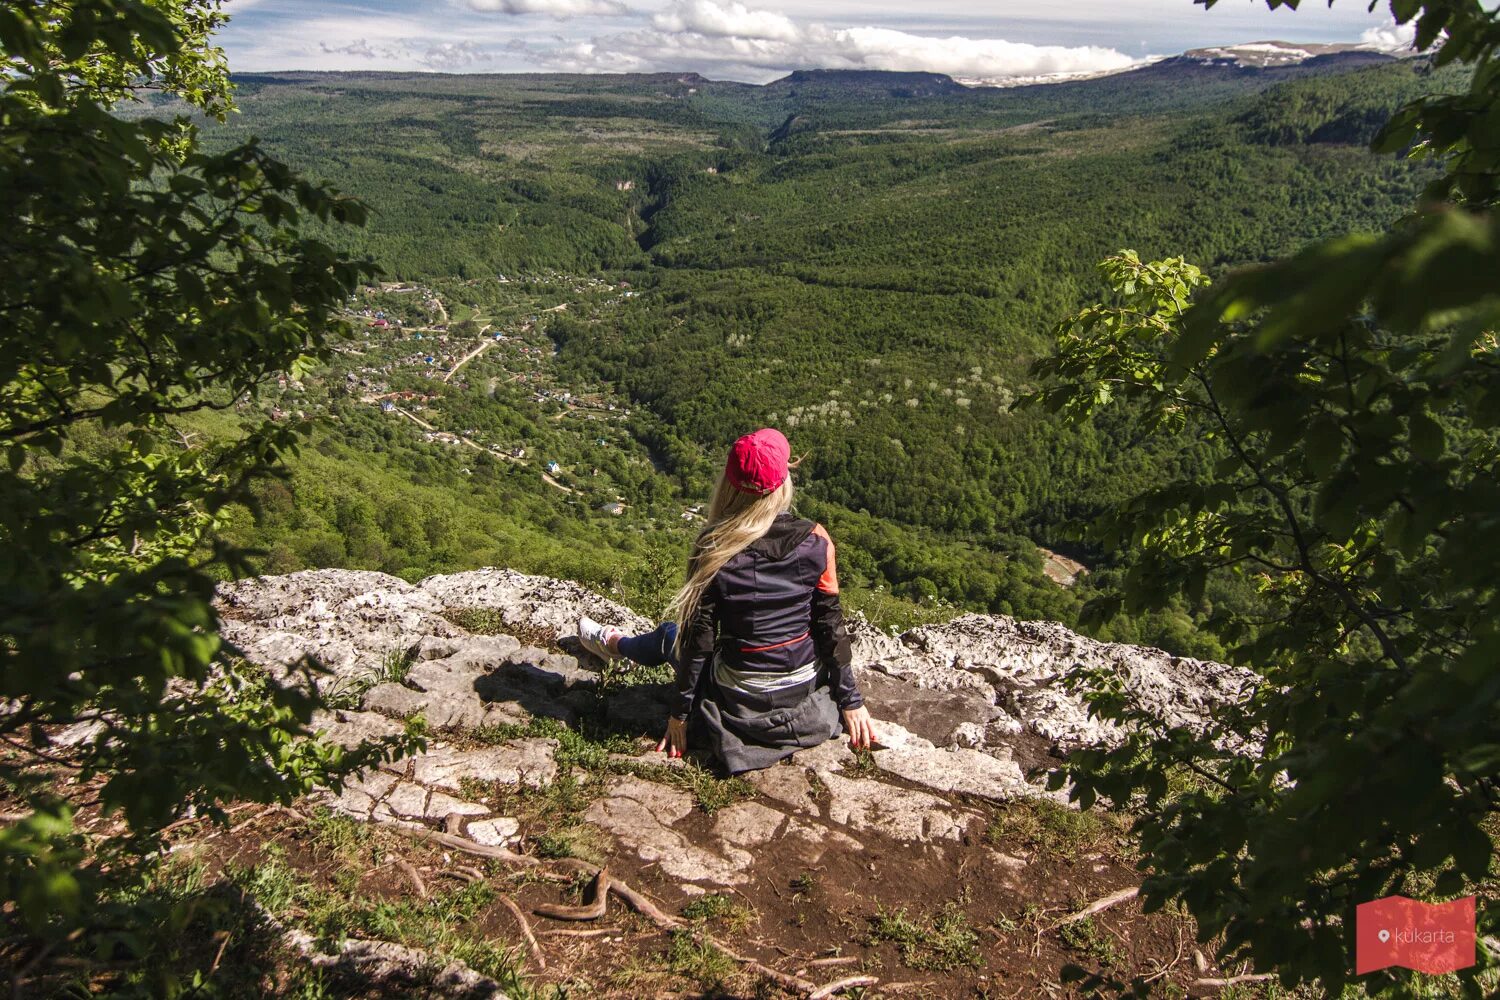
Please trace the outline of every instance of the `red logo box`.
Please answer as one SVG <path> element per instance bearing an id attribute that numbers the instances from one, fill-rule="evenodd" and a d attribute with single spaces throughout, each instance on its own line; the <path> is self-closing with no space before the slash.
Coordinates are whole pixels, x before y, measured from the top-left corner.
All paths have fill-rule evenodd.
<path id="1" fill-rule="evenodd" d="M 1398 966 L 1429 974 L 1448 973 L 1474 965 L 1476 961 L 1476 899 L 1472 896 L 1440 904 L 1430 904 L 1400 896 L 1392 896 L 1358 906 L 1356 912 L 1356 974 L 1361 975 L 1389 967 Z"/>

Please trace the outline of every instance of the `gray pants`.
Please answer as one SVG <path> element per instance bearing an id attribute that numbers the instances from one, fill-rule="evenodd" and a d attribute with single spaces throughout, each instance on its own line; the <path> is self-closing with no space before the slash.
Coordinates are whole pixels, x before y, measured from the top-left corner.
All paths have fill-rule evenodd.
<path id="1" fill-rule="evenodd" d="M 689 746 L 707 747 L 732 775 L 772 766 L 800 749 L 809 749 L 841 734 L 841 717 L 827 684 L 816 681 L 763 696 L 719 687 L 708 669 L 689 721 Z"/>

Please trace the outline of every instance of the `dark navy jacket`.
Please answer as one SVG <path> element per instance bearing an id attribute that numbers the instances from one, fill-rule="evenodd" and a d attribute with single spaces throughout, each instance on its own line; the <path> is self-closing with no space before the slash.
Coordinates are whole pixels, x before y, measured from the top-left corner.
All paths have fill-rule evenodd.
<path id="1" fill-rule="evenodd" d="M 706 589 L 694 618 L 681 638 L 677 676 L 680 700 L 676 714 L 684 718 L 689 712 L 704 669 L 714 652 L 735 670 L 788 673 L 815 661 L 820 665 L 820 682 L 829 684 L 833 698 L 841 709 L 859 708 L 864 702 L 851 672 L 851 650 L 840 606 L 834 545 L 823 526 L 784 513 L 776 518 L 768 532 L 725 564 Z"/>

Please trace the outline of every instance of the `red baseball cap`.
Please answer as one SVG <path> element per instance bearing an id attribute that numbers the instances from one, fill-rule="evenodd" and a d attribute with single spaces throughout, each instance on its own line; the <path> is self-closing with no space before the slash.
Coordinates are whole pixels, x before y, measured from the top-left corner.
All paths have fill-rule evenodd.
<path id="1" fill-rule="evenodd" d="M 726 465 L 725 475 L 730 485 L 741 492 L 763 496 L 774 492 L 785 482 L 789 471 L 790 446 L 783 434 L 774 428 L 763 428 L 739 438 L 731 448 Z"/>

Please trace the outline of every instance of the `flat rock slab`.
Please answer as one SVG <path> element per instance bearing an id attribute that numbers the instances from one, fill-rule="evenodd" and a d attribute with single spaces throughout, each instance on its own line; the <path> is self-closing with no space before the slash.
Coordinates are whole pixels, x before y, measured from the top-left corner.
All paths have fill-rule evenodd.
<path id="1" fill-rule="evenodd" d="M 749 880 L 745 870 L 754 862 L 753 854 L 725 844 L 721 853 L 694 844 L 672 825 L 688 815 L 694 807 L 691 797 L 684 792 L 631 776 L 617 776 L 610 779 L 604 796 L 592 803 L 584 813 L 585 820 L 612 834 L 619 842 L 636 853 L 643 861 L 656 863 L 670 877 L 690 882 L 708 882 L 726 886 L 742 884 Z"/>
<path id="2" fill-rule="evenodd" d="M 599 686 L 600 674 L 584 667 L 576 657 L 567 654 L 549 653 L 529 646 L 520 648 L 507 655 L 493 673 L 496 680 L 518 689 L 542 688 L 555 695 L 576 689 L 589 689 Z"/>
<path id="3" fill-rule="evenodd" d="M 331 687 L 380 674 L 394 654 L 418 659 L 405 686 L 380 685 L 364 707 L 401 718 L 422 710 L 434 726 L 475 727 L 542 714 L 569 721 L 590 707 L 580 700 L 597 682 L 597 675 L 575 657 L 524 647 L 511 636 L 473 636 L 442 617 L 455 608 L 485 608 L 529 635 L 572 637 L 582 614 L 638 634 L 653 624 L 618 604 L 573 583 L 497 569 L 430 577 L 415 586 L 391 575 L 361 571 L 322 570 L 222 584 L 217 593 L 225 637 L 284 682 Z M 1061 751 L 1116 741 L 1120 733 L 1108 724 L 1091 718 L 1081 698 L 1061 688 L 1058 680 L 1076 665 L 1107 669 L 1121 677 L 1131 703 L 1173 725 L 1200 726 L 1216 706 L 1239 699 L 1257 680 L 1251 671 L 1135 646 L 1095 642 L 1058 624 L 973 614 L 892 636 L 854 614 L 848 617 L 855 674 L 862 680 L 874 714 L 938 746 L 983 750 L 1016 745 L 1016 739 L 1039 738 Z M 608 721 L 629 731 L 658 735 L 672 691 L 665 686 L 610 693 Z M 292 666 L 308 656 L 335 670 L 335 676 L 306 681 Z"/>
<path id="4" fill-rule="evenodd" d="M 481 782 L 544 788 L 555 780 L 558 770 L 555 757 L 558 746 L 557 740 L 543 738 L 527 738 L 512 741 L 506 745 L 463 750 L 451 747 L 437 748 L 410 758 L 410 777 L 420 784 L 452 791 L 460 791 L 464 778 Z"/>
<path id="5" fill-rule="evenodd" d="M 350 711 L 346 710 L 330 711 L 321 710 L 314 713 L 310 725 L 315 732 L 321 732 L 330 740 L 346 748 L 351 749 L 369 740 L 400 736 L 404 731 L 404 726 L 376 712 Z"/>
<path id="6" fill-rule="evenodd" d="M 376 820 L 397 820 L 420 821 L 442 825 L 450 815 L 467 816 L 488 816 L 492 811 L 484 805 L 462 800 L 443 792 L 429 789 L 410 781 L 399 781 L 374 807 L 370 817 Z"/>
<path id="7" fill-rule="evenodd" d="M 1032 795 L 1036 792 L 1014 761 L 1000 759 L 974 749 L 941 750 L 933 748 L 908 747 L 878 751 L 873 756 L 874 763 L 882 770 L 939 792 L 965 794 L 1001 802 Z"/>
<path id="8" fill-rule="evenodd" d="M 469 820 L 464 832 L 469 838 L 482 845 L 508 847 L 519 841 L 519 820 L 508 817 L 498 817 L 489 819 Z"/>
<path id="9" fill-rule="evenodd" d="M 429 577 L 417 586 L 443 608 L 485 608 L 498 612 L 503 620 L 514 626 L 566 636 L 575 634 L 578 618 L 585 614 L 601 622 L 618 626 L 629 634 L 640 634 L 651 630 L 655 624 L 617 603 L 606 599 L 575 583 L 499 569 L 483 569 L 462 573 Z"/>
<path id="10" fill-rule="evenodd" d="M 377 804 L 399 783 L 397 776 L 378 770 L 366 770 L 350 776 L 338 794 L 325 793 L 325 802 L 332 809 L 360 819 L 369 819 Z"/>
<path id="11" fill-rule="evenodd" d="M 744 775 L 744 779 L 762 795 L 798 815 L 817 817 L 820 812 L 816 792 L 808 776 L 808 769 L 802 765 L 799 754 L 793 763 L 786 763 Z"/>
<path id="12" fill-rule="evenodd" d="M 982 734 L 984 725 L 1001 714 L 1001 709 L 972 689 L 927 690 L 881 673 L 870 671 L 860 678 L 860 685 L 867 706 L 875 718 L 890 721 L 940 746 L 949 746 L 959 742 L 959 727 L 978 726 Z"/>
<path id="13" fill-rule="evenodd" d="M 432 595 L 396 577 L 380 573 L 344 570 L 312 570 L 282 576 L 253 578 L 219 586 L 218 593 L 224 635 L 252 661 L 273 668 L 283 668 L 306 655 L 314 656 L 339 679 L 374 671 L 392 652 L 400 656 L 426 636 L 458 636 L 464 633 L 441 616 L 443 605 Z"/>
<path id="14" fill-rule="evenodd" d="M 1026 780 L 1025 768 L 1050 766 L 1056 753 L 1118 740 L 1117 730 L 1088 716 L 1087 705 L 1058 682 L 1075 665 L 1108 669 L 1122 678 L 1129 701 L 1170 724 L 1199 725 L 1215 707 L 1240 698 L 1256 678 L 1247 671 L 1140 647 L 1095 642 L 1055 624 L 973 614 L 893 636 L 853 614 L 848 617 L 855 669 L 876 720 L 874 754 L 855 756 L 842 737 L 794 755 L 790 762 L 745 777 L 759 796 L 702 818 L 687 792 L 631 774 L 613 774 L 583 817 L 614 837 L 620 851 L 632 852 L 682 885 L 740 885 L 769 853 L 814 862 L 830 850 L 860 852 L 865 841 L 892 840 L 919 849 L 963 842 L 984 819 L 975 809 L 953 800 L 961 796 L 998 801 L 1047 792 Z M 427 578 L 417 586 L 384 574 L 329 569 L 225 584 L 217 594 L 225 637 L 284 684 L 339 690 L 365 690 L 360 711 L 319 711 L 312 726 L 345 747 L 397 734 L 419 712 L 432 730 L 471 730 L 551 717 L 570 725 L 599 708 L 601 693 L 593 660 L 556 652 L 552 636 L 570 642 L 582 614 L 638 634 L 654 624 L 577 584 L 495 569 Z M 520 825 L 463 795 L 469 783 L 546 786 L 559 775 L 554 741 L 527 738 L 463 751 L 443 736 L 420 756 L 375 767 L 322 798 L 341 813 L 380 821 L 457 828 L 485 844 L 514 844 Z M 602 697 L 605 720 L 612 730 L 657 740 L 676 697 L 671 684 L 625 686 Z M 446 612 L 486 608 L 537 645 L 505 635 L 474 635 L 446 620 Z M 310 657 L 335 671 L 317 678 L 299 668 Z M 647 752 L 637 763 L 684 765 Z"/>
<path id="15" fill-rule="evenodd" d="M 367 709 L 404 719 L 420 713 L 432 729 L 475 729 L 480 727 L 524 723 L 530 715 L 519 702 L 513 700 L 488 702 L 475 693 L 450 693 L 421 691 L 398 684 L 389 683 L 377 686 L 366 693 L 362 705 Z"/>
<path id="16" fill-rule="evenodd" d="M 751 850 L 766 848 L 781 854 L 789 854 L 805 865 L 817 864 L 827 850 L 837 847 L 851 853 L 863 851 L 863 845 L 853 838 L 830 828 L 821 822 L 793 817 L 757 802 L 742 802 L 726 808 L 716 815 L 711 835 L 723 847 Z"/>
<path id="17" fill-rule="evenodd" d="M 901 788 L 877 780 L 841 777 L 831 771 L 820 770 L 817 775 L 829 795 L 827 819 L 855 831 L 873 831 L 903 843 L 955 842 L 961 840 L 969 828 L 982 818 L 976 813 L 959 808 L 936 796 L 924 792 Z"/>
<path id="18" fill-rule="evenodd" d="M 723 843 L 735 847 L 749 848 L 761 846 L 775 839 L 788 819 L 784 813 L 756 802 L 740 802 L 717 812 L 711 835 Z"/>

